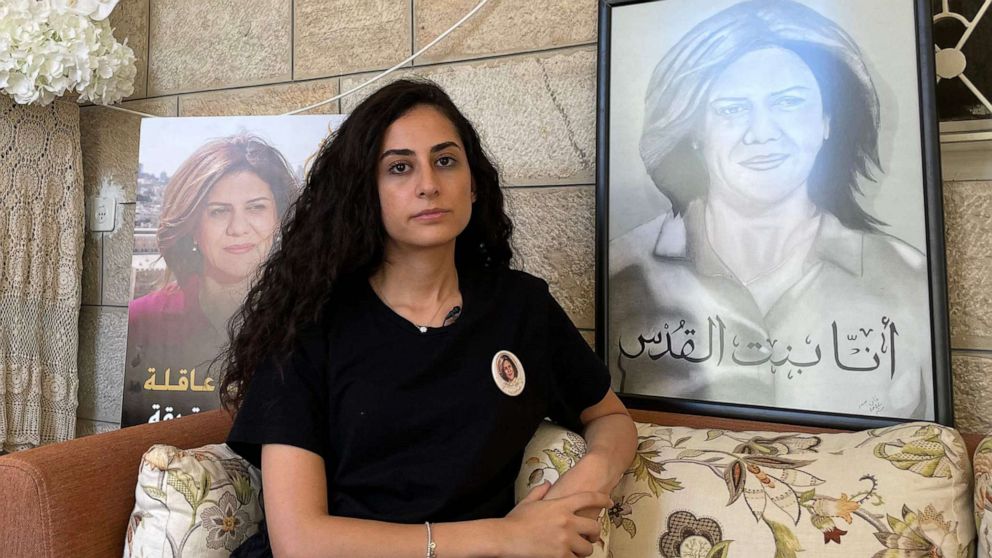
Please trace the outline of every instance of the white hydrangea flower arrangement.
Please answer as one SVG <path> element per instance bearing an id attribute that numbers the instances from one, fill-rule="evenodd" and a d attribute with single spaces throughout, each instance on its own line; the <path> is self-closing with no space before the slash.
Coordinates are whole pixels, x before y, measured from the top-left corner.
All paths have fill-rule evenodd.
<path id="1" fill-rule="evenodd" d="M 0 91 L 12 97 L 16 103 L 47 105 L 58 96 L 74 91 L 79 94 L 78 101 L 111 104 L 133 93 L 133 82 L 136 74 L 135 57 L 131 48 L 115 40 L 107 18 L 119 0 L 0 0 Z"/>

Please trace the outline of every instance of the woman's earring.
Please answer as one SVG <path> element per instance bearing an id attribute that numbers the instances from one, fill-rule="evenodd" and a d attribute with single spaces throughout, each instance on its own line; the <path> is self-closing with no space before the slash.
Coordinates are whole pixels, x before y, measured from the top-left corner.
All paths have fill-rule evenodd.
<path id="1" fill-rule="evenodd" d="M 693 150 L 699 150 L 699 145 L 698 141 L 694 140 L 691 142 L 691 146 Z"/>
<path id="2" fill-rule="evenodd" d="M 193 241 L 192 250 L 190 250 L 194 253 L 197 253 L 198 251 L 198 246 L 196 242 L 197 241 Z"/>

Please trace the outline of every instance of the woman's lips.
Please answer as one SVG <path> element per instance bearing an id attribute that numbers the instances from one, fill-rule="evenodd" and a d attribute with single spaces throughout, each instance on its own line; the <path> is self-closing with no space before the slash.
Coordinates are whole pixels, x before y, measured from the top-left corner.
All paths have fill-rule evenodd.
<path id="1" fill-rule="evenodd" d="M 789 154 L 779 153 L 755 156 L 739 162 L 738 164 L 752 170 L 763 171 L 774 169 L 781 165 L 789 158 Z"/>
<path id="2" fill-rule="evenodd" d="M 238 244 L 224 247 L 224 250 L 230 253 L 235 254 L 243 254 L 249 252 L 253 250 L 255 246 L 254 244 Z"/>
<path id="3" fill-rule="evenodd" d="M 420 221 L 429 221 L 436 220 L 446 215 L 450 211 L 442 209 L 430 209 L 418 213 L 413 216 L 413 219 Z"/>

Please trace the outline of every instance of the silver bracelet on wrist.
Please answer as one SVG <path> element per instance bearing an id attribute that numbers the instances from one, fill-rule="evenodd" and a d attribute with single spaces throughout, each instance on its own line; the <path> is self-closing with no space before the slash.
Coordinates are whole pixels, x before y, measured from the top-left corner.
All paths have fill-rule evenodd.
<path id="1" fill-rule="evenodd" d="M 425 522 L 427 533 L 427 537 L 426 558 L 437 558 L 436 551 L 435 552 L 436 546 L 434 540 L 433 541 L 431 526 L 430 522 Z"/>

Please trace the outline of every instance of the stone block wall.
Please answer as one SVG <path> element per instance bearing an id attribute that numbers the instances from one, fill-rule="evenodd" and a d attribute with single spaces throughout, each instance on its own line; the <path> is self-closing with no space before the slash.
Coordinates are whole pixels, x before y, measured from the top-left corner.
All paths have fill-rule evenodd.
<path id="1" fill-rule="evenodd" d="M 554 294 L 591 343 L 594 329 L 596 44 L 597 0 L 494 0 L 463 27 L 397 74 L 429 77 L 443 85 L 475 124 L 505 177 L 509 208 L 515 223 L 519 267 L 548 279 Z M 476 0 L 122 0 L 110 19 L 117 36 L 136 50 L 139 70 L 134 95 L 124 107 L 161 116 L 192 116 L 285 113 L 335 95 L 409 56 L 474 7 Z M 87 202 L 96 195 L 117 199 L 117 226 L 112 233 L 87 233 L 80 328 L 78 433 L 82 435 L 117 428 L 120 421 L 140 117 L 92 105 L 80 111 Z M 984 397 L 992 395 L 992 283 L 985 278 L 992 256 L 992 184 L 969 180 L 946 184 L 949 280 L 954 341 L 955 395 L 959 424 L 967 430 L 992 430 L 992 416 L 982 412 Z M 346 112 L 360 100 L 361 93 L 317 109 L 322 112 Z"/>

